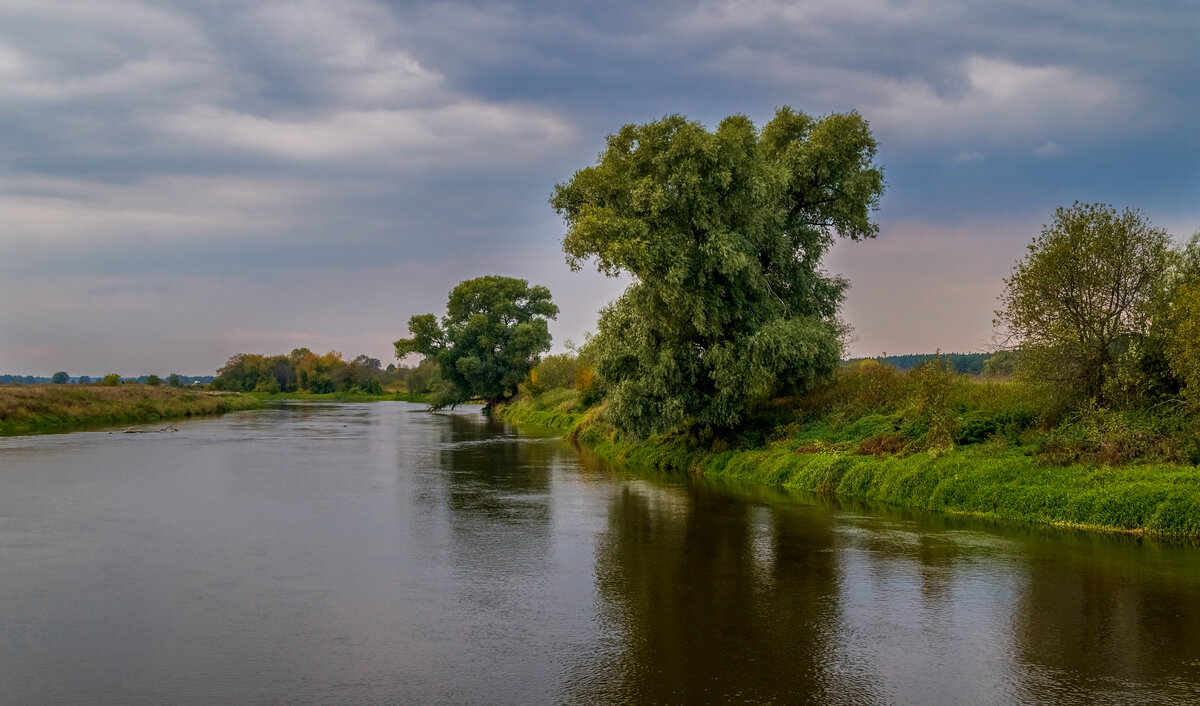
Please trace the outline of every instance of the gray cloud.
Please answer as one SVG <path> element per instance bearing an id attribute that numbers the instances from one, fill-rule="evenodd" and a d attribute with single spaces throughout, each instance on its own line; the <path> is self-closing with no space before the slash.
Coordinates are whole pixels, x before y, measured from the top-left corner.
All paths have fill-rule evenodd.
<path id="1" fill-rule="evenodd" d="M 763 122 L 783 103 L 815 113 L 857 109 L 873 123 L 888 181 L 878 242 L 837 248 L 829 265 L 856 280 L 846 307 L 863 352 L 977 348 L 988 337 L 994 293 L 1013 259 L 1057 205 L 1077 199 L 1143 207 L 1154 222 L 1191 231 L 1200 224 L 1197 119 L 1200 12 L 1187 2 L 1130 5 L 1122 2 L 983 3 L 872 1 L 607 3 L 595 6 L 537 1 L 476 3 L 291 0 L 201 3 L 100 0 L 88 3 L 12 0 L 0 7 L 0 293 L 0 371 L 45 374 L 63 368 L 77 372 L 209 372 L 236 350 L 281 351 L 300 345 L 386 358 L 410 315 L 444 307 L 446 292 L 461 279 L 498 271 L 549 285 L 564 309 L 553 333 L 579 339 L 624 283 L 566 269 L 558 245 L 563 228 L 545 202 L 554 184 L 589 163 L 618 126 L 679 112 L 711 124 L 736 111 Z"/>

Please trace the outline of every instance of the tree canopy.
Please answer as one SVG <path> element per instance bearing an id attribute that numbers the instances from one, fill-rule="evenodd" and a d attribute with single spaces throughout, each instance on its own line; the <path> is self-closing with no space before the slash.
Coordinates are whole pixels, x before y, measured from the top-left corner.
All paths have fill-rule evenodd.
<path id="1" fill-rule="evenodd" d="M 1121 366 L 1136 365 L 1139 348 L 1169 292 L 1172 252 L 1170 236 L 1163 230 L 1152 227 L 1139 211 L 1127 209 L 1119 212 L 1109 205 L 1076 203 L 1071 208 L 1058 208 L 1051 223 L 1029 245 L 1026 257 L 1016 263 L 1003 291 L 995 321 L 1020 351 L 1016 371 L 1027 378 L 1059 384 L 1065 390 L 1104 404 Z"/>
<path id="2" fill-rule="evenodd" d="M 608 392 L 610 419 L 625 430 L 648 434 L 684 423 L 726 429 L 737 425 L 754 397 L 802 392 L 830 376 L 840 362 L 838 310 L 848 282 L 821 269 L 821 259 L 838 235 L 856 240 L 875 237 L 878 227 L 870 218 L 885 187 L 881 170 L 874 162 L 877 146 L 866 121 L 855 113 L 830 115 L 819 120 L 785 106 L 759 131 L 747 117 L 726 117 L 714 132 L 677 114 L 644 125 L 627 125 L 609 139 L 597 162 L 556 187 L 550 203 L 569 226 L 562 245 L 574 270 L 593 257 L 601 273 L 632 275 L 634 281 L 621 297 L 601 312 L 597 333 L 589 345 Z"/>
<path id="3" fill-rule="evenodd" d="M 526 280 L 492 275 L 463 281 L 450 292 L 446 314 L 439 323 L 434 314 L 414 315 L 409 322 L 410 338 L 395 341 L 397 359 L 416 352 L 438 363 L 443 384 L 435 387 L 429 401 L 432 408 L 453 407 L 473 399 L 483 399 L 488 407 L 511 398 L 543 352 L 549 350 L 551 342 L 548 323 L 559 311 L 546 287 L 529 285 Z"/>
<path id="4" fill-rule="evenodd" d="M 301 391 L 322 394 L 337 392 L 364 392 L 372 394 L 382 394 L 380 361 L 362 354 L 347 364 L 339 351 L 330 351 L 323 355 L 317 355 L 307 348 L 296 348 L 287 355 L 266 356 L 258 354 L 238 353 L 230 357 L 218 371 L 212 385 L 214 389 L 248 392 L 252 391 L 273 393 Z M 175 376 L 173 385 L 179 383 L 179 376 Z"/>

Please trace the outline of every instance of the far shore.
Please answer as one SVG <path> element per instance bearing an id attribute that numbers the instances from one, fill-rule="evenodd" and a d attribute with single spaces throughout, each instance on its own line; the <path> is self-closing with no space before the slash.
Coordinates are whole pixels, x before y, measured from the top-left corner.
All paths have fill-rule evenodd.
<path id="1" fill-rule="evenodd" d="M 126 383 L 114 386 L 67 384 L 0 385 L 0 435 L 6 436 L 94 429 L 218 414 L 263 406 L 263 401 L 256 396 L 203 390 Z"/>

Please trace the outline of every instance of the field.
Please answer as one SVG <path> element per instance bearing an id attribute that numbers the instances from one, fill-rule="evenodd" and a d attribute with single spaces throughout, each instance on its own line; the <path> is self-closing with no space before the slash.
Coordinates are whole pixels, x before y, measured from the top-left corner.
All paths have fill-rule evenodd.
<path id="1" fill-rule="evenodd" d="M 9 435 L 69 431 L 76 429 L 151 423 L 158 421 L 216 414 L 263 406 L 260 400 L 250 396 L 171 387 L 126 384 L 112 387 L 85 385 L 14 385 L 0 386 L 0 435 Z"/>

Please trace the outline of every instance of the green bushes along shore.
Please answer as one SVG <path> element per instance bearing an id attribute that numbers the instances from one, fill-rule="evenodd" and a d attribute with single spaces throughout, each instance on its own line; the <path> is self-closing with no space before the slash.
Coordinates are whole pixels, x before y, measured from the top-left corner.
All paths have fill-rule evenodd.
<path id="1" fill-rule="evenodd" d="M 623 435 L 604 420 L 604 403 L 585 409 L 580 390 L 558 389 L 524 397 L 498 411 L 508 421 L 556 428 L 601 456 L 642 468 L 759 483 L 942 512 L 1072 527 L 1186 537 L 1200 536 L 1200 445 L 1196 421 L 1176 407 L 1122 413 L 1099 409 L 1074 410 L 1059 403 L 1048 390 L 1018 382 L 984 380 L 954 373 L 936 363 L 904 373 L 870 359 L 845 366 L 831 382 L 802 397 L 778 399 L 755 410 L 738 437 L 719 437 L 680 431 L 639 439 Z"/>

